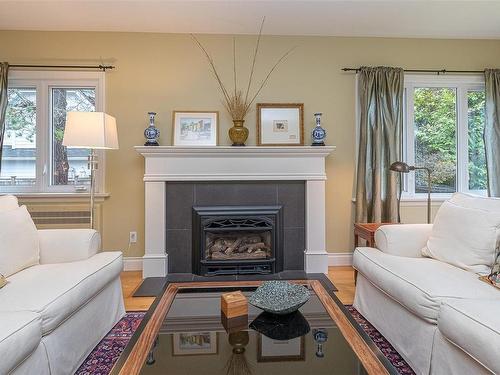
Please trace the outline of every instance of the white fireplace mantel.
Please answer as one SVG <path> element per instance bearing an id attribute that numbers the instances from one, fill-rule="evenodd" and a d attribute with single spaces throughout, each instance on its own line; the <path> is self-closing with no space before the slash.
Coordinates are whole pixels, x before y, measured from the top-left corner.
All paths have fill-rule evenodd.
<path id="1" fill-rule="evenodd" d="M 305 271 L 309 273 L 326 273 L 328 269 L 328 260 L 326 250 L 325 202 L 325 183 L 326 177 L 325 158 L 335 150 L 335 146 L 273 147 L 247 146 L 243 147 L 220 146 L 211 147 L 135 146 L 136 151 L 145 157 L 145 254 L 143 260 L 143 277 L 165 276 L 168 272 L 168 249 L 166 249 L 166 213 L 165 190 L 167 181 L 272 181 L 283 180 L 306 181 L 306 232 Z"/>

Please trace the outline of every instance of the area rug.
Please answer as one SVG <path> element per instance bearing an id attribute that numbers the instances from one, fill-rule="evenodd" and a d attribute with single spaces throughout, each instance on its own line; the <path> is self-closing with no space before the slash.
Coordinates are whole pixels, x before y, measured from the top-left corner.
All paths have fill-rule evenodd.
<path id="1" fill-rule="evenodd" d="M 110 373 L 113 366 L 116 362 L 146 314 L 146 312 L 127 312 L 124 317 L 120 320 L 104 338 L 94 349 L 75 373 L 77 375 L 106 375 Z"/>
<path id="2" fill-rule="evenodd" d="M 385 338 L 379 331 L 375 328 L 352 306 L 346 304 L 346 307 L 356 321 L 368 335 L 385 356 L 401 375 L 410 375 L 415 373 L 404 359 L 400 355 L 396 350 Z"/>

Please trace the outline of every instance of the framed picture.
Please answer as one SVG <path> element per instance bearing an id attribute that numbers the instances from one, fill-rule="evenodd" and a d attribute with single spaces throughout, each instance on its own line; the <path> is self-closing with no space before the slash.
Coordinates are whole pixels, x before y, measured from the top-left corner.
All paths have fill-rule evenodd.
<path id="1" fill-rule="evenodd" d="M 305 361 L 305 336 L 298 337 L 290 340 L 274 340 L 260 334 L 258 335 L 257 362 L 277 362 L 300 361 Z"/>
<path id="2" fill-rule="evenodd" d="M 216 146 L 218 141 L 218 112 L 182 111 L 173 111 L 173 146 Z"/>
<path id="3" fill-rule="evenodd" d="M 263 146 L 299 146 L 304 145 L 303 103 L 282 104 L 268 103 L 257 103 L 257 144 Z"/>
<path id="4" fill-rule="evenodd" d="M 172 342 L 173 354 L 175 356 L 192 355 L 196 355 L 217 354 L 218 350 L 217 336 L 217 332 L 186 332 L 184 333 L 174 333 L 172 337 L 173 343 Z"/>

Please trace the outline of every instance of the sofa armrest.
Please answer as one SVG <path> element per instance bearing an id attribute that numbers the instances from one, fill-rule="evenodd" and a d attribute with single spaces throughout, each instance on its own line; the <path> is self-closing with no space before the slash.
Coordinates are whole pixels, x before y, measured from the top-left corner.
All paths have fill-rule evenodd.
<path id="1" fill-rule="evenodd" d="M 91 229 L 50 229 L 46 230 L 38 230 L 40 253 L 40 263 L 44 264 L 70 262 L 87 259 L 96 254 L 100 247 L 101 238 L 98 232 Z"/>
<path id="2" fill-rule="evenodd" d="M 385 253 L 399 256 L 410 257 L 421 257 L 421 249 L 425 247 L 432 230 L 432 224 L 403 224 L 399 225 L 388 225 L 382 226 L 375 232 L 375 242 L 378 249 Z"/>

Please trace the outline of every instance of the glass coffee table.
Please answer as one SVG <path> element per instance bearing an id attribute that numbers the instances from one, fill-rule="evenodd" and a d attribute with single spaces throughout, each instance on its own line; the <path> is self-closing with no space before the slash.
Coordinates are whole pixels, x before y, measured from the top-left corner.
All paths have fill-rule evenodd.
<path id="1" fill-rule="evenodd" d="M 157 298 L 113 369 L 112 374 L 128 375 L 139 374 L 169 374 L 176 375 L 199 374 L 207 375 L 232 374 L 246 375 L 313 374 L 345 375 L 356 374 L 397 374 L 397 372 L 356 322 L 334 294 L 334 287 L 325 276 L 312 280 L 290 280 L 302 284 L 310 290 L 311 298 L 298 312 L 287 316 L 271 315 L 249 305 L 247 317 L 227 320 L 222 316 L 220 302 L 222 293 L 238 290 L 248 297 L 263 281 L 198 282 L 174 283 L 167 284 L 162 294 Z"/>

